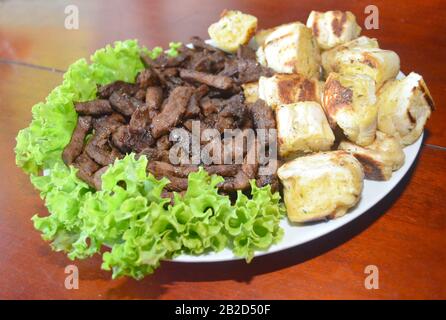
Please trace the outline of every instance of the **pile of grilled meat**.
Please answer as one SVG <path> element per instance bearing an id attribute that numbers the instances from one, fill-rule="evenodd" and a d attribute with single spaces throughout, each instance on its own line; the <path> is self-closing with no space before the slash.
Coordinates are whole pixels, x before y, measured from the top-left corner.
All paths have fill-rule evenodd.
<path id="1" fill-rule="evenodd" d="M 257 63 L 255 53 L 250 47 L 241 46 L 236 54 L 228 54 L 207 44 L 195 36 L 191 41 L 193 48 L 181 47 L 178 55 L 174 57 L 164 54 L 154 59 L 144 55 L 141 58 L 146 68 L 138 74 L 135 84 L 119 81 L 98 87 L 97 100 L 75 103 L 75 109 L 79 116 L 78 121 L 70 142 L 63 151 L 63 161 L 78 168 L 78 177 L 99 191 L 101 184 L 101 175 L 114 160 L 132 152 L 138 155 L 146 155 L 149 160 L 148 171 L 158 178 L 167 177 L 171 182 L 166 188 L 166 196 L 171 196 L 172 191 L 181 192 L 187 189 L 187 177 L 189 173 L 198 170 L 199 165 L 185 164 L 172 165 L 169 160 L 169 153 L 172 143 L 169 139 L 169 133 L 175 128 L 183 128 L 192 133 L 192 121 L 200 121 L 200 130 L 208 128 L 217 129 L 223 135 L 224 129 L 275 129 L 276 125 L 273 112 L 261 99 L 252 104 L 245 104 L 241 84 L 257 81 L 260 76 L 271 76 L 273 72 Z M 229 193 L 236 190 L 250 189 L 249 180 L 255 178 L 259 187 L 270 183 L 275 190 L 278 186 L 278 181 L 275 173 L 270 175 L 258 175 L 258 168 L 266 163 L 249 163 L 245 161 L 240 164 L 200 164 L 211 174 L 218 174 L 226 180 L 219 185 L 220 192 Z M 243 154 L 246 158 L 251 146 L 244 146 Z M 201 145 L 211 143 L 204 138 L 200 138 Z M 229 155 L 222 154 L 222 160 Z"/>

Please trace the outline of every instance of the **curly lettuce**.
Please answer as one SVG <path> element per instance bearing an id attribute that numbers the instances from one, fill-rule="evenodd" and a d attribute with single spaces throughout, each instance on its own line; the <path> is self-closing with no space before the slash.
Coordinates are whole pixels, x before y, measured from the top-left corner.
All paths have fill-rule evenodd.
<path id="1" fill-rule="evenodd" d="M 33 118 L 30 126 L 18 132 L 16 149 L 16 164 L 31 175 L 31 182 L 39 191 L 50 214 L 43 217 L 36 215 L 32 218 L 35 228 L 41 232 L 44 240 L 49 241 L 54 250 L 66 252 L 70 259 L 83 259 L 102 252 L 104 247 L 112 248 L 102 254 L 103 261 L 102 268 L 113 272 L 112 277 L 129 276 L 139 279 L 154 272 L 161 260 L 170 259 L 181 254 L 202 254 L 230 248 L 236 256 L 243 257 L 249 262 L 257 250 L 265 250 L 281 239 L 283 232 L 278 223 L 285 213 L 278 193 L 272 193 L 269 186 L 259 188 L 251 181 L 251 196 L 239 192 L 236 201 L 232 203 L 228 196 L 219 194 L 217 186 L 224 178 L 215 175 L 211 176 L 201 168 L 188 176 L 188 188 L 184 195 L 174 194 L 174 202 L 162 197 L 164 187 L 170 182 L 166 179 L 158 180 L 146 171 L 148 161 L 144 156 L 136 159 L 134 154 L 127 155 L 122 159 L 116 160 L 102 176 L 102 189 L 98 192 L 76 177 L 77 169 L 65 165 L 61 159 L 63 149 L 69 141 L 77 120 L 73 102 L 95 99 L 98 84 L 104 84 L 119 80 L 134 82 L 137 73 L 145 68 L 139 59 L 141 52 L 155 58 L 163 51 L 158 46 L 151 51 L 139 46 L 135 40 L 127 40 L 99 50 L 91 57 L 91 65 L 84 58 L 71 65 L 65 74 L 63 83 L 51 92 L 45 102 L 35 105 L 32 110 Z M 172 57 L 178 53 L 181 43 L 172 43 L 168 52 Z"/>

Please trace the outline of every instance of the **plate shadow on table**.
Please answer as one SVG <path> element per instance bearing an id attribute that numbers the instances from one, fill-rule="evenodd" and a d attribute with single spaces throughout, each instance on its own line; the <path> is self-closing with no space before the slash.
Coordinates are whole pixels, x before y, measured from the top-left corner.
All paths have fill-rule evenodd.
<path id="1" fill-rule="evenodd" d="M 233 280 L 243 283 L 249 283 L 255 276 L 272 272 L 305 262 L 321 255 L 339 246 L 358 235 L 372 224 L 388 211 L 405 190 L 418 164 L 418 158 L 422 150 L 421 149 L 408 172 L 398 184 L 388 195 L 359 217 L 343 226 L 319 238 L 293 248 L 254 258 L 249 265 L 242 260 L 212 263 L 197 263 L 163 262 L 160 268 L 152 275 L 140 281 L 128 279 L 118 286 L 108 291 L 107 298 L 148 298 L 156 299 L 169 289 L 168 286 L 176 282 L 201 282 Z"/>

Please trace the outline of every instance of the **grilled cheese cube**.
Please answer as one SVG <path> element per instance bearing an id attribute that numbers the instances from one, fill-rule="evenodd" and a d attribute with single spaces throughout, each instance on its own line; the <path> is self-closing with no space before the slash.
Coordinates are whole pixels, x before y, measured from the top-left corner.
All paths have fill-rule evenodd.
<path id="1" fill-rule="evenodd" d="M 321 83 L 314 79 L 308 79 L 298 74 L 276 74 L 271 77 L 260 77 L 259 82 L 259 97 L 265 101 L 270 106 L 274 109 L 281 105 L 305 101 L 314 101 L 320 103 L 321 101 Z"/>
<path id="2" fill-rule="evenodd" d="M 288 158 L 310 152 L 323 151 L 329 150 L 335 139 L 334 135 L 329 125 L 323 110 L 321 106 L 315 102 L 298 102 L 298 103 L 283 105 L 276 110 L 276 119 L 278 135 L 279 149 L 279 155 L 283 158 Z"/>
<path id="3" fill-rule="evenodd" d="M 275 71 L 281 73 L 299 73 L 308 78 L 319 77 L 320 61 L 320 56 L 319 49 L 310 29 L 301 23 L 297 22 L 282 25 L 275 28 L 259 41 L 263 41 L 257 51 L 257 57 L 259 62 L 265 66 L 269 67 Z"/>
<path id="4" fill-rule="evenodd" d="M 424 128 L 424 125 L 434 109 L 434 103 L 429 91 L 423 79 L 419 74 L 412 72 L 405 78 L 388 82 L 379 90 L 377 103 L 378 111 L 378 126 L 379 130 L 396 137 L 400 140 L 403 145 L 409 145 L 415 142 L 420 136 Z"/>
<path id="5" fill-rule="evenodd" d="M 257 82 L 252 82 L 250 83 L 242 84 L 243 93 L 245 98 L 245 102 L 248 103 L 255 103 L 259 98 L 259 83 Z"/>
<path id="6" fill-rule="evenodd" d="M 287 213 L 290 221 L 299 223 L 330 218 L 336 218 L 342 216 L 352 207 L 356 205 L 359 200 L 363 185 L 364 176 L 361 165 L 355 157 L 344 151 L 333 151 L 329 152 L 319 153 L 298 158 L 291 161 L 287 162 L 278 169 L 278 175 L 284 187 L 284 201 L 287 209 Z"/>
<path id="7" fill-rule="evenodd" d="M 342 76 L 335 73 L 330 73 L 325 83 L 323 97 L 323 106 L 327 114 L 330 124 L 334 128 L 339 126 L 348 139 L 361 146 L 365 146 L 370 144 L 374 141 L 377 124 L 377 116 L 378 110 L 376 105 L 375 82 L 369 77 L 365 75 L 346 75 Z"/>
<path id="8" fill-rule="evenodd" d="M 257 18 L 251 15 L 245 14 L 239 11 L 228 11 L 224 10 L 219 21 L 213 24 L 208 28 L 208 32 L 212 40 L 215 41 L 217 47 L 228 52 L 236 52 L 239 46 L 247 44 L 256 31 L 257 25 Z"/>
<path id="9" fill-rule="evenodd" d="M 377 130 L 376 134 L 376 138 L 374 142 L 366 147 L 361 147 L 350 142 L 346 141 L 342 141 L 338 147 L 340 150 L 344 150 L 352 154 L 360 161 L 363 166 L 365 177 L 372 180 L 387 180 L 391 178 L 392 172 L 398 170 L 404 164 L 405 156 L 401 144 L 397 139 Z"/>
<path id="10" fill-rule="evenodd" d="M 360 27 L 356 22 L 355 16 L 349 11 L 345 12 L 337 11 L 332 11 L 322 12 L 312 11 L 309 16 L 307 22 L 307 27 L 312 29 L 314 35 L 320 48 L 324 50 L 330 49 L 338 45 L 342 44 L 358 37 L 361 31 Z"/>
<path id="11" fill-rule="evenodd" d="M 399 72 L 400 66 L 399 56 L 394 51 L 378 49 L 376 40 L 365 37 L 360 38 L 322 53 L 322 65 L 326 74 L 333 72 L 344 74 L 362 74 L 367 75 L 374 79 L 378 88 L 385 82 L 396 77 Z"/>

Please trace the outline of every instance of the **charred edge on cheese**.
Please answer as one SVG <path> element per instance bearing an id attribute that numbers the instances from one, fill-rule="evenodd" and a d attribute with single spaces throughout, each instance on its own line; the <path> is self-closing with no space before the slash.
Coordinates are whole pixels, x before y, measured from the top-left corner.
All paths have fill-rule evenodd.
<path id="1" fill-rule="evenodd" d="M 347 20 L 347 16 L 345 12 L 335 11 L 333 12 L 334 18 L 332 22 L 332 29 L 336 36 L 340 37 L 342 33 L 344 26 Z"/>
<path id="2" fill-rule="evenodd" d="M 337 80 L 331 80 L 326 83 L 325 87 L 325 91 L 330 93 L 330 97 L 325 97 L 324 101 L 327 112 L 329 116 L 329 121 L 331 126 L 334 127 L 335 123 L 334 119 L 332 117 L 333 114 L 336 113 L 336 110 L 347 106 L 352 103 L 353 99 L 353 91 L 350 89 L 345 87 Z"/>
<path id="3" fill-rule="evenodd" d="M 354 154 L 354 155 L 363 166 L 364 171 L 365 175 L 368 179 L 377 180 L 386 180 L 382 172 L 379 167 L 379 163 L 372 158 L 366 155 L 358 154 Z"/>

